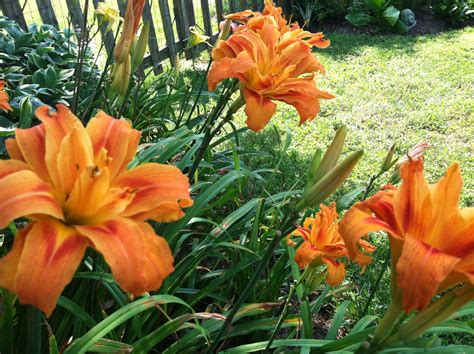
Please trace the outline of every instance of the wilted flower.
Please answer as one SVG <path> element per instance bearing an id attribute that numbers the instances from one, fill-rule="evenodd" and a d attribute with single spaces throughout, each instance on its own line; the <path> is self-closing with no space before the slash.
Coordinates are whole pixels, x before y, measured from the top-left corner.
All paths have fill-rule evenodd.
<path id="1" fill-rule="evenodd" d="M 338 258 L 348 256 L 347 249 L 341 236 L 338 231 L 336 206 L 334 202 L 331 206 L 320 205 L 321 210 L 316 214 L 314 218 L 310 217 L 305 219 L 303 227 L 298 227 L 290 236 L 300 236 L 305 240 L 296 251 L 295 260 L 298 265 L 301 269 L 314 262 L 318 264 L 326 264 L 327 268 L 327 283 L 331 285 L 338 285 L 343 281 L 346 272 L 344 263 L 337 261 Z"/>
<path id="2" fill-rule="evenodd" d="M 428 143 L 426 141 L 422 140 L 410 149 L 407 154 L 399 159 L 396 164 L 396 168 L 399 169 L 403 164 L 408 162 L 412 160 L 417 160 L 422 159 L 425 151 L 430 147 Z"/>
<path id="3" fill-rule="evenodd" d="M 296 24 L 289 26 L 281 15 L 281 9 L 275 7 L 271 2 L 267 0 L 264 12 L 260 13 L 248 11 L 241 13 L 230 15 L 226 18 L 246 23 L 237 28 L 232 36 L 226 40 L 219 41 L 212 52 L 213 63 L 208 76 L 209 89 L 213 91 L 219 82 L 227 78 L 237 78 L 241 83 L 246 104 L 245 112 L 248 118 L 246 123 L 251 130 L 258 131 L 265 127 L 276 110 L 276 105 L 273 100 L 282 101 L 294 106 L 300 115 L 300 123 L 314 118 L 320 110 L 319 99 L 329 99 L 335 96 L 318 89 L 314 80 L 314 73 L 318 71 L 324 73 L 323 67 L 310 51 L 313 46 L 324 48 L 330 44 L 320 32 L 315 34 L 299 29 Z"/>
<path id="4" fill-rule="evenodd" d="M 28 226 L 16 235 L 12 250 L 0 260 L 0 287 L 4 287 L 17 294 L 20 302 L 34 305 L 50 315 L 62 290 L 70 282 L 88 247 L 100 252 L 110 266 L 116 281 L 124 290 L 136 296 L 160 287 L 163 281 L 173 270 L 173 257 L 165 239 L 156 235 L 152 227 L 143 221 L 150 219 L 162 222 L 174 221 L 185 215 L 181 209 L 192 205 L 188 189 L 188 179 L 175 166 L 149 163 L 127 171 L 127 166 L 135 154 L 141 133 L 131 128 L 129 122 L 115 119 L 100 111 L 85 127 L 66 106 L 58 105 L 55 114 L 46 106 L 40 107 L 35 113 L 43 123 L 30 129 L 17 129 L 16 138 L 7 140 L 6 145 L 11 160 L 0 160 L 0 228 L 5 228 L 14 218 L 25 217 L 30 220 Z"/>
<path id="5" fill-rule="evenodd" d="M 96 15 L 100 17 L 101 21 L 105 22 L 108 24 L 106 30 L 107 31 L 111 30 L 115 23 L 123 20 L 120 16 L 119 10 L 116 8 L 109 5 L 104 2 L 99 2 L 97 8 L 94 12 Z"/>
<path id="6" fill-rule="evenodd" d="M 455 163 L 450 166 L 445 176 L 435 184 L 429 185 L 423 175 L 423 158 L 410 160 L 400 166 L 400 172 L 403 182 L 400 188 L 389 186 L 386 191 L 380 191 L 372 197 L 353 206 L 346 214 L 340 224 L 340 231 L 352 258 L 361 265 L 368 265 L 372 258 L 360 251 L 365 248 L 368 242 L 361 239 L 370 232 L 385 231 L 390 235 L 392 258 L 397 286 L 402 291 L 402 307 L 407 314 L 414 309 L 423 310 L 435 295 L 458 284 L 468 284 L 471 288 L 474 281 L 474 208 L 460 210 L 458 205 L 462 184 L 462 180 L 459 165 Z"/>
<path id="7" fill-rule="evenodd" d="M 2 109 L 5 111 L 11 111 L 12 109 L 8 102 L 9 98 L 8 93 L 7 93 L 4 91 L 5 83 L 4 81 L 0 80 L 0 109 Z"/>

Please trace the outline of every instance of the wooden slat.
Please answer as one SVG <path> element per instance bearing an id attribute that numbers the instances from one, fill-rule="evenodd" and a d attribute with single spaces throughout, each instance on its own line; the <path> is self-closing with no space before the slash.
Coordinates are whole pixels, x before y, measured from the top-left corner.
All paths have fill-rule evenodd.
<path id="1" fill-rule="evenodd" d="M 101 35 L 108 55 L 112 55 L 112 50 L 114 43 L 114 38 L 113 34 L 109 31 L 106 30 L 107 26 L 107 24 L 102 24 L 100 27 Z M 94 9 L 98 7 L 99 0 L 93 0 Z"/>
<path id="2" fill-rule="evenodd" d="M 18 24 L 22 29 L 27 30 L 27 26 L 24 15 L 23 14 L 22 9 L 18 0 L 1 0 L 0 3 L 2 7 L 2 11 L 5 16 L 8 17 L 18 23 Z"/>
<path id="3" fill-rule="evenodd" d="M 153 20 L 149 0 L 147 0 L 144 7 L 143 14 L 143 20 L 150 23 L 150 30 L 148 42 L 148 45 L 154 71 L 155 74 L 158 74 L 163 71 L 163 70 L 159 56 L 159 47 L 157 39 Z"/>
<path id="4" fill-rule="evenodd" d="M 218 22 L 220 22 L 224 20 L 224 14 L 223 1 L 221 0 L 216 0 L 215 5 L 216 3 L 216 14 Z"/>
<path id="5" fill-rule="evenodd" d="M 233 13 L 237 11 L 237 1 L 235 0 L 230 0 L 229 2 L 230 8 L 230 12 Z"/>
<path id="6" fill-rule="evenodd" d="M 239 10 L 244 11 L 242 10 L 246 10 L 250 8 L 248 4 L 248 1 L 246 0 L 241 0 L 241 5 Z"/>
<path id="7" fill-rule="evenodd" d="M 173 0 L 173 6 L 176 26 L 179 40 L 184 42 L 189 36 L 189 21 L 187 17 L 188 13 L 185 9 L 186 8 L 186 4 L 184 0 Z"/>
<path id="8" fill-rule="evenodd" d="M 188 27 L 197 25 L 196 24 L 194 8 L 193 0 L 184 0 L 185 8 L 185 9 L 187 13 L 187 21 Z"/>
<path id="9" fill-rule="evenodd" d="M 174 65 L 175 60 L 177 52 L 176 47 L 175 39 L 173 31 L 173 27 L 171 19 L 170 12 L 167 0 L 158 0 L 159 5 L 164 29 L 167 46 L 168 56 L 172 65 Z"/>
<path id="10" fill-rule="evenodd" d="M 259 9 L 259 1 L 257 0 L 252 0 L 252 10 L 254 11 L 258 11 Z"/>
<path id="11" fill-rule="evenodd" d="M 52 25 L 56 28 L 59 29 L 59 25 L 55 15 L 54 10 L 52 6 L 51 0 L 36 0 L 37 6 L 41 17 L 44 23 Z"/>
<path id="12" fill-rule="evenodd" d="M 84 23 L 84 16 L 81 9 L 80 4 L 78 0 L 66 0 L 66 4 L 68 8 L 71 18 L 73 25 L 77 27 L 82 28 L 82 27 Z"/>
<path id="13" fill-rule="evenodd" d="M 201 8 L 203 16 L 204 27 L 205 33 L 208 37 L 212 35 L 212 27 L 210 11 L 208 0 L 201 0 Z"/>

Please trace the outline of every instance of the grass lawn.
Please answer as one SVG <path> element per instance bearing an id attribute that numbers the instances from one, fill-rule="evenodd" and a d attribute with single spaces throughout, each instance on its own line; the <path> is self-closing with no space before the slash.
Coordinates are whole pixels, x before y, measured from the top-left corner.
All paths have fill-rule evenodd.
<path id="1" fill-rule="evenodd" d="M 462 201 L 463 205 L 473 205 L 474 185 L 473 173 L 474 167 L 473 147 L 474 123 L 474 29 L 466 28 L 436 35 L 414 36 L 342 34 L 326 34 L 333 44 L 325 50 L 319 50 L 315 53 L 326 68 L 327 76 L 317 78 L 319 87 L 336 94 L 335 100 L 321 102 L 322 110 L 315 120 L 298 127 L 298 119 L 295 109 L 282 103 L 273 121 L 277 130 L 283 135 L 288 128 L 291 132 L 293 141 L 280 167 L 280 173 L 272 188 L 284 190 L 294 185 L 301 187 L 305 181 L 308 165 L 312 154 L 318 146 L 325 147 L 333 136 L 336 128 L 345 123 L 350 131 L 347 150 L 364 149 L 366 153 L 344 189 L 366 184 L 371 175 L 377 171 L 387 151 L 395 141 L 399 155 L 405 153 L 411 146 L 425 138 L 432 147 L 426 154 L 425 165 L 429 179 L 436 180 L 444 173 L 451 162 L 458 161 L 462 167 L 464 182 Z M 247 135 L 244 145 L 271 153 L 270 161 L 252 161 L 259 166 L 263 163 L 271 166 L 275 164 L 275 130 L 268 126 L 263 133 Z"/>

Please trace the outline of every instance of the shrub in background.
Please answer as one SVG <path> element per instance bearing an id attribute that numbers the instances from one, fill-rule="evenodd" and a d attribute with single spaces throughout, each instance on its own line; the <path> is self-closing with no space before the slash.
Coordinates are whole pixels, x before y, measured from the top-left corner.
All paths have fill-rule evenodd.
<path id="1" fill-rule="evenodd" d="M 50 25 L 30 25 L 27 31 L 22 30 L 15 22 L 0 16 L 0 80 L 5 80 L 9 86 L 10 103 L 13 110 L 6 115 L 6 120 L 0 121 L 0 126 L 7 127 L 14 123 L 19 123 L 22 105 L 30 114 L 25 119 L 31 121 L 34 110 L 40 106 L 46 104 L 52 106 L 58 103 L 70 104 L 73 96 L 75 84 L 75 71 L 78 61 L 78 47 L 74 33 L 68 30 L 60 31 Z M 97 82 L 100 73 L 94 64 L 94 56 L 90 50 L 84 50 L 82 72 L 84 82 Z M 84 84 L 80 92 L 82 97 L 91 96 L 91 90 Z M 23 128 L 29 125 L 22 123 Z"/>
<path id="2" fill-rule="evenodd" d="M 470 19 L 474 19 L 474 1 L 470 0 L 433 0 L 432 5 L 435 12 L 437 14 L 446 20 L 451 26 L 458 27 L 463 25 Z"/>
<path id="3" fill-rule="evenodd" d="M 351 0 L 305 0 L 293 5 L 294 12 L 297 20 L 306 25 L 310 25 L 315 22 L 321 22 L 328 19 L 342 19 L 346 13 L 351 3 Z"/>

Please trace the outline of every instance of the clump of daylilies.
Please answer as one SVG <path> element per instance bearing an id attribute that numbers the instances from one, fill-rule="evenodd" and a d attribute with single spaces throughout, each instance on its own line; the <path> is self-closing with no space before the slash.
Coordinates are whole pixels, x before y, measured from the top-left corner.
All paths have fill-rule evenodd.
<path id="1" fill-rule="evenodd" d="M 313 119 L 318 113 L 320 109 L 319 100 L 333 98 L 332 94 L 318 89 L 315 82 L 314 77 L 316 72 L 324 73 L 324 68 L 311 52 L 312 47 L 325 48 L 329 46 L 330 41 L 325 39 L 322 33 L 311 33 L 300 28 L 297 23 L 287 23 L 282 16 L 282 9 L 274 6 L 272 1 L 266 0 L 263 12 L 246 11 L 229 15 L 225 18 L 229 21 L 236 21 L 241 24 L 228 39 L 219 41 L 212 52 L 213 63 L 208 75 L 209 90 L 213 91 L 219 82 L 227 78 L 234 78 L 240 81 L 242 94 L 245 99 L 245 112 L 248 118 L 246 122 L 249 128 L 257 132 L 266 126 L 276 110 L 276 105 L 273 101 L 282 101 L 294 106 L 300 115 L 300 123 Z"/>
<path id="2" fill-rule="evenodd" d="M 0 228 L 4 228 L 16 218 L 26 217 L 30 222 L 16 235 L 12 250 L 0 260 L 0 287 L 4 287 L 17 294 L 20 302 L 33 305 L 44 311 L 47 316 L 51 314 L 64 287 L 70 282 L 88 247 L 100 252 L 110 266 L 116 281 L 126 291 L 136 296 L 159 288 L 164 280 L 173 270 L 173 257 L 165 239 L 156 235 L 152 227 L 146 223 L 147 219 L 163 222 L 175 221 L 184 215 L 182 208 L 192 206 L 188 180 L 175 166 L 153 163 L 144 164 L 129 171 L 126 167 L 135 155 L 141 134 L 132 128 L 127 121 L 115 119 L 100 111 L 85 127 L 66 106 L 58 105 L 55 113 L 46 106 L 41 107 L 35 112 L 42 124 L 29 129 L 16 129 L 16 139 L 6 139 L 6 147 L 11 159 L 0 161 Z"/>

